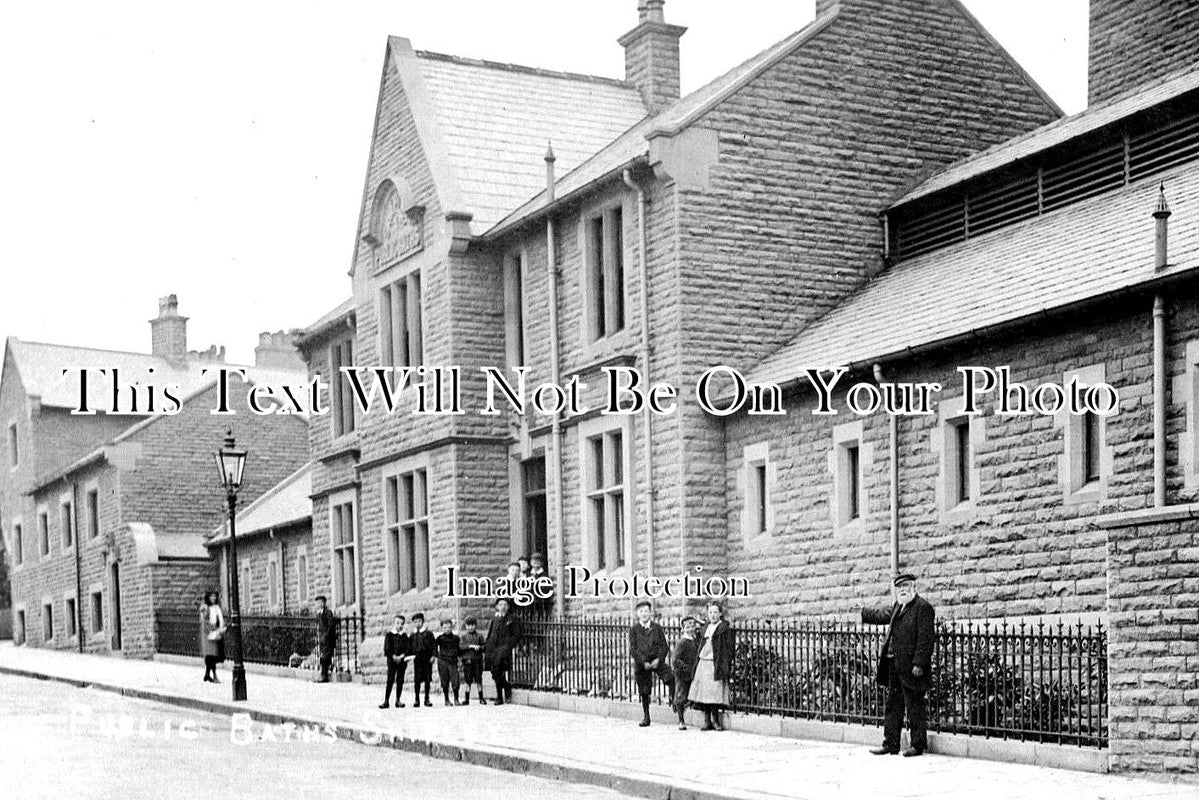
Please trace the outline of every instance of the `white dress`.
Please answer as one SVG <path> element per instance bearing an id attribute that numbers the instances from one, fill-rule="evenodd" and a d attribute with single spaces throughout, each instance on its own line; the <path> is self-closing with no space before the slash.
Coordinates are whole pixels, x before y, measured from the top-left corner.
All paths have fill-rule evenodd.
<path id="1" fill-rule="evenodd" d="M 711 636 L 716 628 L 716 624 L 709 624 L 704 634 L 704 644 L 698 655 L 698 661 L 694 679 L 692 683 L 689 698 L 692 703 L 700 705 L 729 706 L 729 693 L 728 682 L 715 679 L 713 652 Z"/>

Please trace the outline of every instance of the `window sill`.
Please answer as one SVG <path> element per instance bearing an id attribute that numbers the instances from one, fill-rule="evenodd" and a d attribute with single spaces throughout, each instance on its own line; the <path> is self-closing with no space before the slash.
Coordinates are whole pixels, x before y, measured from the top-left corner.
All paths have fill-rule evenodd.
<path id="1" fill-rule="evenodd" d="M 1074 490 L 1067 493 L 1065 499 L 1066 506 L 1075 506 L 1103 503 L 1106 499 L 1106 487 L 1102 479 L 1098 481 L 1093 481 L 1085 484 Z"/>

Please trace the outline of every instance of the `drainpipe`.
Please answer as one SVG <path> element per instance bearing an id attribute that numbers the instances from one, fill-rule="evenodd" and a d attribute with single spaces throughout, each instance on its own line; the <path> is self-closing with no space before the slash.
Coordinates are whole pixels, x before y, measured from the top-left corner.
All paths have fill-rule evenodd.
<path id="1" fill-rule="evenodd" d="M 559 413 L 555 413 L 551 420 L 550 454 L 553 479 L 555 562 L 556 584 L 554 613 L 562 617 L 565 612 L 565 556 L 563 498 L 562 431 Z M 558 280 L 556 258 L 556 234 L 553 216 L 547 213 L 546 224 L 547 264 L 547 281 L 549 297 L 550 357 L 550 380 L 555 385 L 560 385 L 560 349 L 558 325 Z M 546 166 L 546 204 L 553 204 L 555 197 L 555 176 L 554 167 L 555 157 L 551 146 L 547 147 L 545 158 Z"/>
<path id="2" fill-rule="evenodd" d="M 1162 293 L 1157 293 L 1154 298 L 1153 313 L 1153 398 L 1154 429 L 1153 438 L 1154 469 L 1154 507 L 1166 506 L 1166 337 L 1165 302 Z M 1168 248 L 1167 244 L 1168 222 L 1171 212 L 1166 201 L 1164 183 L 1160 186 L 1158 203 L 1153 215 L 1156 227 L 1154 272 L 1164 271 L 1168 263 Z"/>
<path id="3" fill-rule="evenodd" d="M 892 581 L 899 575 L 899 471 L 898 414 L 891 413 L 889 422 L 890 432 L 889 448 L 890 482 L 890 564 Z M 874 380 L 880 385 L 883 381 L 883 372 L 880 364 L 874 364 L 873 369 Z"/>
<path id="4" fill-rule="evenodd" d="M 638 195 L 639 276 L 641 302 L 641 362 L 644 378 L 647 383 L 651 380 L 649 334 L 649 286 L 647 260 L 646 195 L 644 188 L 633 180 L 629 169 L 625 169 L 622 176 L 624 183 Z M 643 439 L 646 493 L 646 522 L 645 561 L 647 574 L 652 576 L 654 572 L 654 537 L 655 533 L 654 490 L 652 459 L 652 411 L 646 402 L 643 407 Z"/>

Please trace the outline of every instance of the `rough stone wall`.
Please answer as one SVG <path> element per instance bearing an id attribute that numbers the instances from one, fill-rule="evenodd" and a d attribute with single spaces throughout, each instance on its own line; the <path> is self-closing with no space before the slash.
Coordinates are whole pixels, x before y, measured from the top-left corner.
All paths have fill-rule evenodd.
<path id="1" fill-rule="evenodd" d="M 1089 67 L 1089 103 L 1098 103 L 1126 93 L 1155 79 L 1199 64 L 1199 3 L 1194 0 L 1090 0 Z"/>

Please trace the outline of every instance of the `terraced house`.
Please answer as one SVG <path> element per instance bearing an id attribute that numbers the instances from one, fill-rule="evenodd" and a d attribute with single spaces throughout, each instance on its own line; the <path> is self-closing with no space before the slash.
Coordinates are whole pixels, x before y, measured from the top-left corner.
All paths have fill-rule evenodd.
<path id="1" fill-rule="evenodd" d="M 313 427 L 314 564 L 339 605 L 364 611 L 374 631 L 395 611 L 459 610 L 445 595 L 447 564 L 474 575 L 497 576 L 515 555 L 541 550 L 553 570 L 568 562 L 602 575 L 675 574 L 696 567 L 725 571 L 730 538 L 724 424 L 683 396 L 678 414 L 663 417 L 476 413 L 486 391 L 480 367 L 527 368 L 527 386 L 583 380 L 585 401 L 595 408 L 604 366 L 635 366 L 650 380 L 690 387 L 704 369 L 723 362 L 749 370 L 885 267 L 880 210 L 924 173 L 1059 118 L 1061 112 L 959 3 L 951 1 L 819 3 L 815 21 L 686 97 L 679 98 L 681 28 L 666 21 L 662 0 L 648 0 L 621 43 L 627 58 L 623 81 L 417 51 L 402 37 L 387 42 L 352 272 L 353 299 L 310 327 L 303 343 L 314 372 L 333 377 L 340 365 L 459 366 L 468 414 L 412 415 L 415 388 L 404 391 L 399 414 L 354 413 L 348 388 L 335 379 L 328 399 L 335 412 Z M 567 613 L 624 609 L 628 602 L 606 598 L 568 603 Z"/>
<path id="2" fill-rule="evenodd" d="M 218 563 L 204 547 L 205 539 L 225 516 L 225 502 L 212 459 L 230 425 L 254 461 L 241 497 L 248 503 L 301 467 L 307 458 L 307 420 L 300 416 L 249 414 L 240 378 L 231 379 L 230 404 L 234 417 L 212 415 L 218 391 L 212 369 L 225 366 L 222 348 L 188 352 L 185 323 L 173 294 L 160 300 L 160 315 L 152 321 L 152 352 L 138 353 L 26 342 L 12 337 L 7 341 L 0 399 L 8 431 L 8 468 L 1 481 L 0 509 L 8 551 L 16 640 L 22 644 L 146 658 L 155 652 L 155 617 L 164 612 L 194 612 L 204 591 L 219 589 Z M 250 382 L 302 384 L 305 374 L 289 334 L 262 334 L 254 366 L 245 368 Z M 101 373 L 123 375 L 122 403 L 128 411 L 134 381 L 143 387 L 136 413 L 74 414 L 81 406 L 78 368 L 95 369 L 88 384 L 88 407 L 103 410 L 114 393 Z M 172 387 L 181 407 L 174 415 L 148 414 L 146 386 Z"/>

